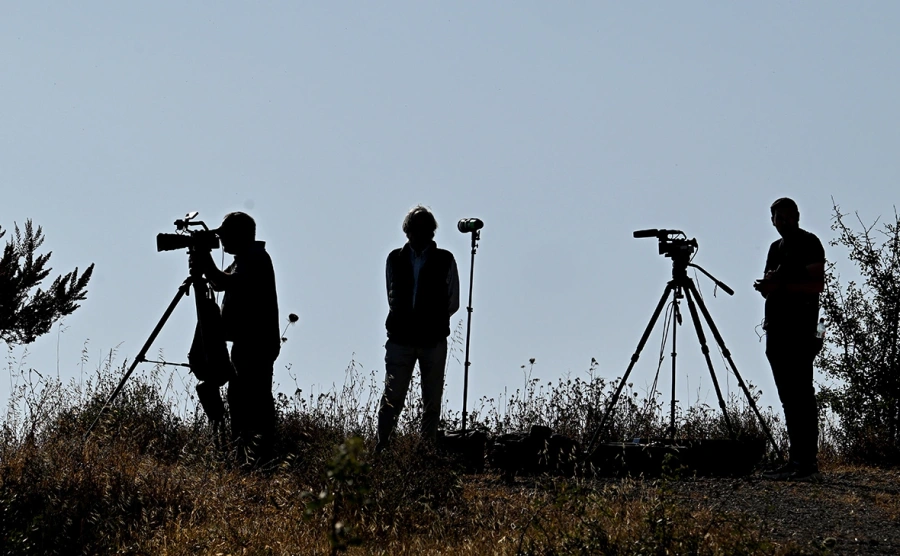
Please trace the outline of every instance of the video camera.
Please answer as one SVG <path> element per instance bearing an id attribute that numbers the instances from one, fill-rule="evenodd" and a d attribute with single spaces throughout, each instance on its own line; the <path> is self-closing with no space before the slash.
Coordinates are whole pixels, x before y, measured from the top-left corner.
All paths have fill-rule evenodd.
<path id="1" fill-rule="evenodd" d="M 699 247 L 696 238 L 687 239 L 686 235 L 681 230 L 651 229 L 633 231 L 633 237 L 637 238 L 656 237 L 659 242 L 659 254 L 677 260 L 689 261 L 690 256 Z"/>
<path id="2" fill-rule="evenodd" d="M 157 238 L 157 252 L 186 248 L 192 251 L 208 251 L 219 248 L 219 240 L 215 232 L 210 230 L 204 222 L 192 220 L 198 216 L 198 211 L 189 212 L 183 219 L 179 219 L 174 222 L 178 233 L 158 233 Z M 193 230 L 192 227 L 202 227 L 202 230 Z"/>

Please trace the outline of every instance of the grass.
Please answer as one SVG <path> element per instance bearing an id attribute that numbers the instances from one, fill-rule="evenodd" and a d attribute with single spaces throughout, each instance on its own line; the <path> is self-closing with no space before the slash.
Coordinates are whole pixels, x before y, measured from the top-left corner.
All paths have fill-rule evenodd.
<path id="1" fill-rule="evenodd" d="M 276 462 L 263 469 L 242 472 L 216 444 L 212 432 L 188 389 L 179 392 L 162 367 L 135 375 L 86 441 L 84 434 L 123 370 L 112 365 L 113 354 L 87 381 L 65 384 L 33 374 L 21 375 L 0 434 L 0 554 L 329 554 L 567 554 L 776 553 L 779 549 L 764 540 L 755 524 L 743 516 L 715 514 L 695 503 L 673 496 L 668 486 L 674 475 L 657 478 L 596 479 L 543 476 L 524 477 L 510 484 L 493 471 L 468 476 L 451 458 L 419 443 L 416 433 L 421 406 L 414 386 L 393 447 L 378 458 L 371 453 L 381 382 L 351 362 L 342 388 L 310 396 L 297 389 L 293 395 L 278 394 L 279 430 Z M 586 444 L 614 385 L 598 376 L 593 365 L 586 377 L 547 383 L 528 378 L 524 388 L 496 399 L 482 398 L 471 415 L 473 425 L 494 435 L 542 424 Z M 643 401 L 628 386 L 611 421 L 609 439 L 662 436 L 669 418 L 659 398 Z M 699 405 L 678 413 L 680 427 L 694 438 L 721 437 L 724 425 L 717 409 Z M 761 435 L 748 406 L 732 398 L 728 411 L 744 436 Z M 459 414 L 445 415 L 447 428 L 458 426 Z M 771 427 L 781 430 L 776 419 L 767 414 Z"/>

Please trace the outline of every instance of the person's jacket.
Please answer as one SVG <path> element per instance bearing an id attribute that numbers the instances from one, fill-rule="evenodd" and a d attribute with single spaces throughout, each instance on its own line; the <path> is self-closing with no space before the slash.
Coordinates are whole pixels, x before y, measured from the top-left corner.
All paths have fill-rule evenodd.
<path id="1" fill-rule="evenodd" d="M 453 255 L 448 251 L 438 248 L 433 244 L 423 252 L 424 262 L 420 261 L 417 280 L 414 271 L 414 253 L 408 244 L 391 252 L 387 259 L 386 271 L 389 311 L 386 321 L 386 328 L 389 339 L 401 344 L 422 347 L 432 346 L 450 335 L 450 318 L 459 307 L 459 286 L 457 268 Z"/>
<path id="2" fill-rule="evenodd" d="M 235 256 L 234 262 L 225 270 L 233 276 L 225 291 L 222 303 L 222 316 L 225 339 L 255 349 L 258 355 L 270 357 L 274 361 L 280 349 L 281 339 L 279 327 L 278 306 L 274 272 L 271 259 L 265 249 L 265 242 L 256 241 L 244 252 Z"/>

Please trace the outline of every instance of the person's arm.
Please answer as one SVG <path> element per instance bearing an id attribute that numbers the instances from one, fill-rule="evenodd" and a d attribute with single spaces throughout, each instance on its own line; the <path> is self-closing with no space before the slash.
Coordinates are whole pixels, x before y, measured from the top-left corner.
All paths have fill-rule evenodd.
<path id="1" fill-rule="evenodd" d="M 192 252 L 189 256 L 189 268 L 193 271 L 197 271 L 201 274 L 204 275 L 215 291 L 223 291 L 229 284 L 229 275 L 217 268 L 210 252 L 205 252 Z"/>
<path id="2" fill-rule="evenodd" d="M 824 262 L 818 262 L 806 266 L 807 277 L 805 281 L 791 282 L 786 281 L 781 283 L 781 287 L 786 291 L 794 293 L 815 294 L 824 292 L 824 281 L 825 277 L 824 270 Z"/>
<path id="3" fill-rule="evenodd" d="M 391 258 L 389 253 L 386 261 L 385 268 L 386 288 L 386 292 L 388 300 L 389 309 L 391 304 L 391 297 L 390 293 L 392 289 L 393 271 L 392 273 Z"/>
<path id="4" fill-rule="evenodd" d="M 203 252 L 201 253 L 193 253 L 190 255 L 189 264 L 191 268 L 197 268 L 206 278 L 215 291 L 223 291 L 237 287 L 242 280 L 241 276 L 233 272 L 229 272 L 221 270 L 217 267 L 210 252 Z"/>
<path id="5" fill-rule="evenodd" d="M 755 288 L 765 297 L 770 293 L 774 291 L 783 291 L 791 293 L 810 294 L 817 294 L 824 291 L 824 263 L 813 263 L 805 267 L 807 277 L 801 281 L 783 279 L 774 271 L 768 272 L 764 280 L 755 284 Z"/>
<path id="6" fill-rule="evenodd" d="M 237 276 L 231 273 L 227 272 L 221 270 L 213 264 L 208 267 L 205 271 L 205 275 L 208 281 L 215 291 L 224 291 L 233 288 L 237 281 Z"/>
<path id="7" fill-rule="evenodd" d="M 766 263 L 764 269 L 764 278 L 754 282 L 753 286 L 765 299 L 776 288 L 776 284 L 771 279 L 773 275 L 777 270 L 775 263 L 775 254 L 777 251 L 776 244 L 772 244 L 767 254 Z"/>
<path id="8" fill-rule="evenodd" d="M 451 263 L 448 272 L 447 280 L 449 304 L 448 313 L 451 316 L 458 311 L 460 303 L 460 289 L 458 271 L 457 265 L 455 259 L 451 257 Z"/>
<path id="9" fill-rule="evenodd" d="M 799 277 L 784 277 L 778 269 L 767 272 L 761 288 L 757 288 L 764 296 L 773 291 L 779 290 L 791 293 L 808 294 L 818 294 L 824 291 L 825 274 L 824 270 L 825 264 L 824 250 L 818 239 L 813 237 L 806 249 L 804 258 L 806 263 L 803 268 L 805 276 Z"/>

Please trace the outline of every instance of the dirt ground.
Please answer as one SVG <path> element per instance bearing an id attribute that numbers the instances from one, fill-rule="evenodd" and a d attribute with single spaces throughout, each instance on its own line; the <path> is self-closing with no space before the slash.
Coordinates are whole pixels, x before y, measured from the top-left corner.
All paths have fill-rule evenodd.
<path id="1" fill-rule="evenodd" d="M 688 504 L 708 507 L 716 511 L 737 512 L 750 516 L 759 524 L 764 535 L 771 540 L 808 548 L 810 553 L 853 554 L 900 554 L 900 470 L 885 470 L 857 467 L 824 468 L 821 483 L 780 482 L 767 480 L 757 475 L 736 479 L 708 479 L 702 478 L 673 481 L 668 486 Z"/>

